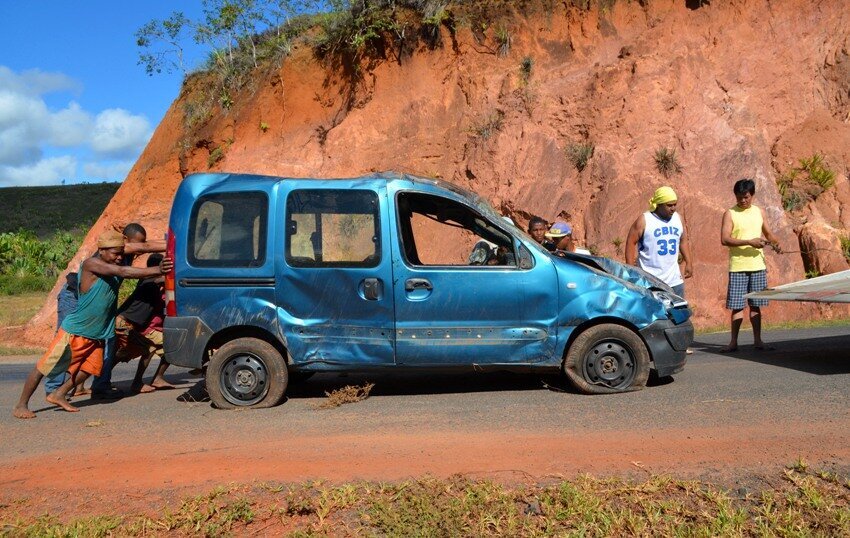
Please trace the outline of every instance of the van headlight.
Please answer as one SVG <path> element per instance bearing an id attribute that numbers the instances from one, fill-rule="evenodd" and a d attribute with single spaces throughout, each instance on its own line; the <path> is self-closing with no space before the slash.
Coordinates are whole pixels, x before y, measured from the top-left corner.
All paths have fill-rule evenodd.
<path id="1" fill-rule="evenodd" d="M 688 302 L 679 296 L 669 292 L 661 290 L 652 290 L 652 294 L 655 299 L 662 303 L 665 309 L 670 310 L 674 308 L 684 307 L 688 307 Z"/>
<path id="2" fill-rule="evenodd" d="M 673 309 L 675 301 L 672 294 L 670 294 L 664 291 L 657 290 L 653 290 L 652 293 L 655 299 L 662 303 L 662 304 L 666 310 Z"/>

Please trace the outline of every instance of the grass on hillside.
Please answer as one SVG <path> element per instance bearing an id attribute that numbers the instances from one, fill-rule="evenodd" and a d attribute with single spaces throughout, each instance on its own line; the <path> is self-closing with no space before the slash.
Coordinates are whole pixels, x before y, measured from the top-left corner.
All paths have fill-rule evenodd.
<path id="1" fill-rule="evenodd" d="M 642 481 L 584 476 L 545 485 L 509 486 L 457 476 L 447 480 L 427 478 L 399 483 L 354 483 L 332 486 L 323 484 L 235 486 L 219 487 L 206 494 L 184 499 L 174 509 L 167 506 L 152 515 L 94 514 L 79 519 L 27 515 L 30 499 L 17 499 L 0 507 L 0 522 L 5 536 L 211 536 L 234 535 L 342 536 L 707 536 L 850 536 L 850 479 L 831 472 L 813 470 L 801 459 L 771 479 L 769 488 L 753 492 L 741 487 L 732 492 L 710 483 L 655 476 Z"/>
<path id="2" fill-rule="evenodd" d="M 100 183 L 63 186 L 31 187 L 10 187 L 0 189 L 0 215 L 4 215 L 0 222 L 0 233 L 17 231 L 22 229 L 33 232 L 41 239 L 49 237 L 58 231 L 87 230 L 99 217 L 120 186 L 120 183 Z"/>

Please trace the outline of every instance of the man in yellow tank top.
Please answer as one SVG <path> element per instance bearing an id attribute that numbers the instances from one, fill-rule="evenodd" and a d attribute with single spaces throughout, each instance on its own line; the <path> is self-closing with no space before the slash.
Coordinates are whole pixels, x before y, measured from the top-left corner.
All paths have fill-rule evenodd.
<path id="1" fill-rule="evenodd" d="M 737 349 L 739 331 L 743 321 L 744 299 L 745 294 L 767 288 L 766 269 L 763 247 L 770 244 L 776 253 L 781 253 L 781 249 L 777 240 L 768 228 L 761 209 L 753 204 L 755 193 L 755 182 L 750 179 L 741 179 L 735 183 L 733 189 L 737 204 L 724 213 L 721 230 L 721 243 L 729 249 L 729 277 L 726 306 L 731 312 L 731 334 L 730 343 L 720 352 L 731 352 Z M 761 338 L 761 307 L 766 305 L 769 301 L 757 299 L 748 299 L 750 321 L 753 329 L 754 347 L 759 350 L 763 350 L 767 347 Z"/>

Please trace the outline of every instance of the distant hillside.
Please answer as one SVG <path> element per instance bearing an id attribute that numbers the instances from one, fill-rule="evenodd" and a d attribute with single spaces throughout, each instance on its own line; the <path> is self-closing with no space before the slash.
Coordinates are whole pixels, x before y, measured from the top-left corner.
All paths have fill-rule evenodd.
<path id="1" fill-rule="evenodd" d="M 63 186 L 33 187 L 16 187 L 0 188 L 0 233 L 16 231 L 22 229 L 34 232 L 41 238 L 47 237 L 57 231 L 69 231 L 79 228 L 88 228 L 95 222 L 121 185 L 120 183 L 100 183 Z"/>

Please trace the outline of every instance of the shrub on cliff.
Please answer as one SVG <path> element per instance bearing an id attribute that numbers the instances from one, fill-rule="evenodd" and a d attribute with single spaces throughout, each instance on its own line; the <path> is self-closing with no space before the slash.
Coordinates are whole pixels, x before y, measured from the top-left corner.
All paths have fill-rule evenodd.
<path id="1" fill-rule="evenodd" d="M 810 157 L 799 160 L 799 165 L 791 168 L 780 174 L 776 181 L 782 201 L 783 208 L 787 211 L 796 211 L 803 208 L 810 201 L 816 200 L 823 193 L 835 185 L 835 172 L 828 167 L 823 155 L 816 153 Z"/>

